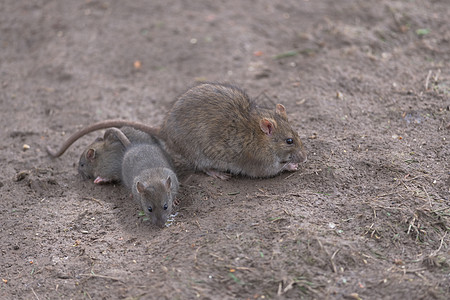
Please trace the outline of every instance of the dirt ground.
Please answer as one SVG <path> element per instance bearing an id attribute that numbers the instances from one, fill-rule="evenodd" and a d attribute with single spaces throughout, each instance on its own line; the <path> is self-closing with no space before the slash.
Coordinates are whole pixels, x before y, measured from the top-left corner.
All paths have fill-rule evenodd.
<path id="1" fill-rule="evenodd" d="M 448 299 L 450 295 L 450 22 L 450 7 L 447 0 L 305 1 L 112 1 L 7 0 L 0 3 L 0 170 L 0 299 L 9 299 Z M 102 131 L 84 137 L 59 159 L 50 159 L 45 150 L 46 145 L 57 146 L 78 129 L 93 122 L 116 117 L 158 125 L 176 98 L 194 83 L 204 80 L 236 83 L 258 101 L 285 104 L 292 126 L 299 132 L 310 157 L 299 171 L 259 180 L 237 177 L 225 182 L 197 173 L 180 189 L 178 215 L 171 227 L 160 229 L 151 226 L 139 216 L 139 208 L 121 185 L 97 185 L 81 179 L 76 170 L 79 155 Z"/>

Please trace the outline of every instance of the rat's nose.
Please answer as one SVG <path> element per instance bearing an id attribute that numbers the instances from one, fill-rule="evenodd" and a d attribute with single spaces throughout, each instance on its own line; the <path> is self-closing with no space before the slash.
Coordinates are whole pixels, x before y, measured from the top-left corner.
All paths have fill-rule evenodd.
<path id="1" fill-rule="evenodd" d="M 166 223 L 166 220 L 159 219 L 156 221 L 156 225 L 161 228 L 164 228 Z"/>
<path id="2" fill-rule="evenodd" d="M 295 157 L 296 162 L 303 163 L 305 163 L 307 160 L 307 155 L 305 150 L 304 149 L 300 149 L 295 155 L 294 157 Z"/>

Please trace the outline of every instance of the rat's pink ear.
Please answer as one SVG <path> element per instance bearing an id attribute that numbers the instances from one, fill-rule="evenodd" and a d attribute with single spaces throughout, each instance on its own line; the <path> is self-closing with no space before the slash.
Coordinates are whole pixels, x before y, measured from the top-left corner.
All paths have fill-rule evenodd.
<path id="1" fill-rule="evenodd" d="M 171 177 L 169 176 L 166 181 L 165 184 L 166 189 L 169 190 L 170 190 L 172 182 Z"/>
<path id="2" fill-rule="evenodd" d="M 145 187 L 141 182 L 137 182 L 136 184 L 136 188 L 139 193 L 143 193 L 145 189 Z"/>
<path id="3" fill-rule="evenodd" d="M 281 104 L 277 104 L 276 107 L 276 113 L 282 117 L 283 118 L 287 120 L 287 116 L 285 107 Z"/>
<path id="4" fill-rule="evenodd" d="M 95 158 L 95 149 L 90 148 L 86 153 L 86 157 L 89 161 L 93 161 Z"/>
<path id="5" fill-rule="evenodd" d="M 273 132 L 276 126 L 274 125 L 276 124 L 274 120 L 270 120 L 266 118 L 264 118 L 260 120 L 260 127 L 261 129 L 265 134 L 270 136 Z"/>

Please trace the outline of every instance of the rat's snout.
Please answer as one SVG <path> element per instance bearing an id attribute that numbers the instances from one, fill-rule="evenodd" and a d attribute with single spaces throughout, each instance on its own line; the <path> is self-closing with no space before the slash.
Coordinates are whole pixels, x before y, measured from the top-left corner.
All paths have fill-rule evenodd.
<path id="1" fill-rule="evenodd" d="M 155 225 L 161 228 L 164 228 L 166 223 L 166 220 L 162 219 L 157 219 Z"/>
<path id="2" fill-rule="evenodd" d="M 305 150 L 304 150 L 302 146 L 297 152 L 292 155 L 292 159 L 291 161 L 295 163 L 305 163 L 307 160 L 307 155 Z"/>
<path id="3" fill-rule="evenodd" d="M 92 176 L 91 176 L 84 170 L 85 168 L 84 164 L 80 163 L 78 167 L 78 173 L 81 177 L 83 181 L 84 180 L 92 179 Z"/>
<path id="4" fill-rule="evenodd" d="M 297 153 L 298 162 L 301 163 L 305 163 L 307 160 L 307 154 L 302 144 L 301 146 Z"/>

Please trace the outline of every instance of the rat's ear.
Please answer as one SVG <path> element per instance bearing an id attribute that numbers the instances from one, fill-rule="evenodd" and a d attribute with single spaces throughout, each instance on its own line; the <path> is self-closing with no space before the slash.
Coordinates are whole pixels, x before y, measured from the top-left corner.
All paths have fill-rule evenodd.
<path id="1" fill-rule="evenodd" d="M 136 185 L 137 190 L 139 193 L 143 193 L 145 189 L 145 187 L 141 182 L 137 182 Z"/>
<path id="2" fill-rule="evenodd" d="M 270 136 L 273 132 L 274 128 L 275 130 L 276 125 L 275 121 L 271 119 L 264 118 L 260 120 L 260 127 L 263 132 L 267 135 Z"/>
<path id="3" fill-rule="evenodd" d="M 276 113 L 282 117 L 282 118 L 287 120 L 287 116 L 285 107 L 281 104 L 277 104 L 276 107 Z"/>
<path id="4" fill-rule="evenodd" d="M 87 150 L 86 155 L 86 159 L 90 160 L 88 161 L 92 161 L 96 158 L 95 155 L 95 149 L 91 148 Z"/>
<path id="5" fill-rule="evenodd" d="M 165 183 L 165 186 L 167 190 L 170 190 L 172 182 L 171 178 L 169 175 Z"/>

